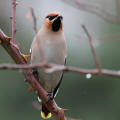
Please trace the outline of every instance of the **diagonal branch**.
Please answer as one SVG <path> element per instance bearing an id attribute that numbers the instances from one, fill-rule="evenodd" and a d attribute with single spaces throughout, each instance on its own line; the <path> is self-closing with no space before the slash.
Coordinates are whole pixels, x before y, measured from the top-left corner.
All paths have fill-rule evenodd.
<path id="1" fill-rule="evenodd" d="M 35 76 L 33 75 L 32 70 L 33 69 L 26 69 L 28 70 L 23 70 L 23 73 L 26 79 L 30 84 L 37 92 L 38 96 L 40 97 L 42 101 L 49 110 L 53 115 L 56 120 L 65 120 L 65 117 L 61 109 L 61 108 L 58 107 L 54 100 L 52 100 L 49 102 L 47 102 L 49 98 L 48 99 L 47 93 L 43 87 L 41 85 Z M 24 58 L 21 54 L 18 48 L 11 42 L 10 42 L 6 39 L 5 38 L 6 36 L 0 28 L 0 40 L 2 41 L 1 44 L 5 49 L 8 53 L 13 59 L 17 64 L 26 64 L 26 60 Z"/>
<path id="2" fill-rule="evenodd" d="M 97 57 L 93 43 L 93 40 L 86 27 L 84 26 L 86 25 L 82 25 L 82 27 L 88 38 L 91 49 L 94 59 L 96 66 L 99 72 L 101 72 L 101 69 L 99 61 Z"/>

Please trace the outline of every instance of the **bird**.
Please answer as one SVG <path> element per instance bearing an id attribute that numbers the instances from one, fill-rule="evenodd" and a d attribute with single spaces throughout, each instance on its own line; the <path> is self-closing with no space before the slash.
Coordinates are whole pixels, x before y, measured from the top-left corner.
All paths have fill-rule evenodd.
<path id="1" fill-rule="evenodd" d="M 51 12 L 46 16 L 42 25 L 40 29 L 34 38 L 31 47 L 31 64 L 38 64 L 42 63 L 43 56 L 44 58 L 44 60 L 48 62 L 47 63 L 59 64 L 60 65 L 65 65 L 66 57 L 66 43 L 63 31 L 63 16 L 58 12 Z M 57 71 L 50 73 L 45 72 L 45 68 L 40 68 L 38 69 L 34 69 L 33 72 L 38 79 L 43 88 L 48 92 L 48 95 L 50 95 L 50 98 L 54 99 L 61 83 L 63 74 L 63 71 Z M 51 117 L 52 115 L 50 112 L 42 102 L 42 107 L 41 116 L 42 118 L 47 119 Z M 41 51 L 43 55 L 42 57 L 41 55 Z"/>

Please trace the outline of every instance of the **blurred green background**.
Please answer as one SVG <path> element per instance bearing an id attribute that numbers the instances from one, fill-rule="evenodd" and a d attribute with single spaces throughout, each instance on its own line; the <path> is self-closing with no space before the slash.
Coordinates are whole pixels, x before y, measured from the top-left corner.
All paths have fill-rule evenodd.
<path id="1" fill-rule="evenodd" d="M 17 7 L 17 41 L 22 52 L 24 53 L 28 53 L 34 36 L 34 33 L 32 27 L 33 24 L 32 19 L 26 19 L 26 16 L 29 12 L 29 7 L 31 6 L 34 8 L 38 24 L 37 26 L 39 30 L 45 16 L 50 12 L 54 11 L 58 11 L 62 13 L 64 17 L 64 31 L 67 44 L 67 65 L 75 66 L 82 68 L 95 68 L 95 65 L 89 44 L 86 36 L 81 26 L 82 23 L 87 27 L 94 40 L 94 44 L 98 58 L 99 58 L 102 68 L 118 70 L 120 69 L 120 24 L 117 22 L 111 23 L 98 16 L 87 11 L 81 10 L 74 3 L 76 0 L 70 0 L 66 3 L 60 0 L 29 0 L 21 1 L 23 0 L 18 0 L 19 4 Z M 55 99 L 58 105 L 61 107 L 69 109 L 69 110 L 66 114 L 66 116 L 74 118 L 79 118 L 83 120 L 120 120 L 120 78 L 118 77 L 102 76 L 104 75 L 93 76 L 89 79 L 86 79 L 86 75 L 82 75 L 75 73 L 64 73 L 64 77 L 60 89 L 59 93 Z M 20 71 L 0 70 L 0 120 L 41 120 L 40 111 L 37 111 L 32 105 L 32 101 L 37 100 L 37 96 L 35 94 L 28 91 L 29 85 L 24 82 L 24 77 Z M 10 18 L 11 14 L 11 0 L 0 0 L 0 28 L 9 36 L 11 36 L 11 22 Z M 118 20 L 120 17 L 120 4 L 119 0 L 77 0 L 85 3 L 92 5 L 97 6 L 106 11 L 114 16 L 118 16 Z M 14 63 L 13 61 L 2 47 L 0 45 L 0 63 Z M 72 4 L 68 4 L 69 1 Z"/>

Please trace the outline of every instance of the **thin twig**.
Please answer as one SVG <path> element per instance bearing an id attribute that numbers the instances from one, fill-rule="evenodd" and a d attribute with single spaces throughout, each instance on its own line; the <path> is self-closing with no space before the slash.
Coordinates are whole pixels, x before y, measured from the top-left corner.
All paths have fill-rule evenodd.
<path id="1" fill-rule="evenodd" d="M 86 34 L 88 38 L 91 49 L 94 59 L 96 66 L 99 72 L 101 72 L 100 62 L 99 61 L 97 57 L 93 43 L 93 40 L 86 27 L 84 26 L 86 25 L 82 25 L 82 27 Z"/>
<path id="2" fill-rule="evenodd" d="M 38 46 L 41 59 L 41 62 L 44 63 L 46 61 L 44 56 L 40 42 L 40 41 L 37 34 L 37 21 L 34 10 L 31 6 L 30 9 L 33 20 L 33 29 L 35 33 L 36 37 L 35 38 L 37 42 L 37 46 Z"/>
<path id="3" fill-rule="evenodd" d="M 101 74 L 111 76 L 116 76 L 120 77 L 120 71 L 111 70 L 105 69 L 101 69 L 101 73 L 99 73 L 97 69 L 82 69 L 71 67 L 67 67 L 59 65 L 55 65 L 51 67 L 51 64 L 48 65 L 48 64 L 31 65 L 19 65 L 21 66 L 17 65 L 3 65 L 5 64 L 1 65 L 1 69 L 23 69 L 21 68 L 26 69 L 31 68 L 42 67 L 53 68 L 48 72 L 52 72 L 61 70 L 66 71 L 77 72 L 83 74 L 91 73 L 92 74 Z M 7 42 L 5 38 L 6 35 L 4 34 L 2 30 L 0 30 L 0 38 L 2 41 L 2 45 L 8 52 L 13 58 L 17 64 L 26 64 L 26 62 L 20 52 L 19 49 L 14 46 L 10 43 Z"/>
<path id="4" fill-rule="evenodd" d="M 11 16 L 12 22 L 12 38 L 11 42 L 15 45 L 17 46 L 16 41 L 16 0 L 12 0 L 12 18 Z"/>
<path id="5" fill-rule="evenodd" d="M 37 33 L 37 22 L 36 17 L 34 11 L 35 10 L 31 7 L 30 6 L 30 10 L 33 20 L 33 29 L 35 33 L 36 35 Z"/>

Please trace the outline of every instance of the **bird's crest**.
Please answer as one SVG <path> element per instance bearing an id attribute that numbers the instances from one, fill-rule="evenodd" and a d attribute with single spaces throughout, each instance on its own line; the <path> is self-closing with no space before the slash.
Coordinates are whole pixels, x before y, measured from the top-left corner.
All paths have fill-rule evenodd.
<path id="1" fill-rule="evenodd" d="M 53 16 L 60 15 L 60 13 L 58 12 L 53 12 L 51 13 L 50 13 L 46 16 L 48 17 L 49 16 Z"/>

